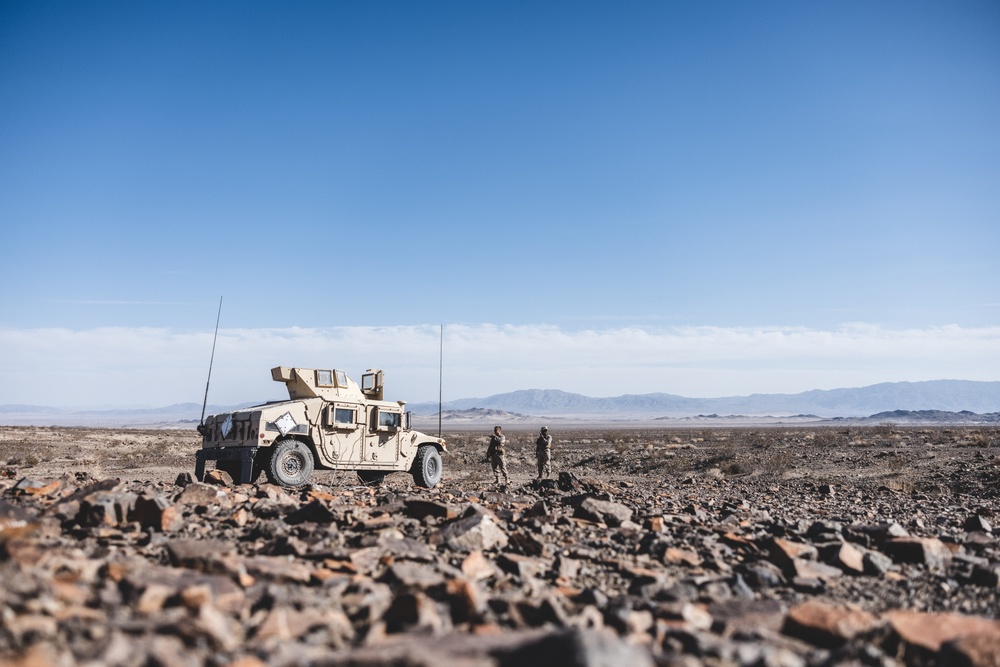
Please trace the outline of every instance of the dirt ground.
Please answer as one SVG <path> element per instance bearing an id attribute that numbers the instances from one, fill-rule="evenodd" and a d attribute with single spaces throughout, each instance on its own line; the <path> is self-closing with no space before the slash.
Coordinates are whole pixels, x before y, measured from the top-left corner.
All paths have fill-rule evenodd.
<path id="1" fill-rule="evenodd" d="M 1000 491 L 1000 427 L 905 427 L 885 423 L 879 426 L 726 428 L 703 429 L 614 427 L 554 431 L 553 468 L 604 480 L 633 482 L 666 481 L 705 476 L 770 486 L 777 482 L 807 481 L 848 487 L 887 488 L 898 491 L 934 493 L 948 489 L 961 498 L 996 498 Z M 92 477 L 151 482 L 173 482 L 181 472 L 192 472 L 201 437 L 193 430 L 144 430 L 56 427 L 0 427 L 0 466 L 15 474 L 44 478 L 87 471 Z M 480 432 L 465 430 L 442 433 L 448 444 L 442 485 L 492 484 L 492 474 L 483 459 L 491 429 L 487 426 Z M 536 431 L 508 430 L 508 463 L 514 487 L 535 477 L 533 441 Z M 332 485 L 354 485 L 357 480 L 351 472 L 317 471 L 314 482 Z M 408 474 L 400 473 L 387 477 L 389 486 L 404 487 L 412 483 Z"/>
<path id="2" fill-rule="evenodd" d="M 511 426 L 507 433 L 511 483 L 499 489 L 484 458 L 490 429 L 445 431 L 444 480 L 434 489 L 416 487 L 408 473 L 393 473 L 378 487 L 363 486 L 353 471 L 319 471 L 308 487 L 291 492 L 266 483 L 234 486 L 224 473 L 204 484 L 190 482 L 200 438 L 192 431 L 0 426 L 0 665 L 387 665 L 486 667 L 551 664 L 689 667 L 944 667 L 948 665 L 994 666 L 1000 649 L 1000 426 L 913 427 L 887 423 L 876 426 L 657 428 L 623 426 L 552 429 L 554 479 L 534 482 L 534 428 Z"/>

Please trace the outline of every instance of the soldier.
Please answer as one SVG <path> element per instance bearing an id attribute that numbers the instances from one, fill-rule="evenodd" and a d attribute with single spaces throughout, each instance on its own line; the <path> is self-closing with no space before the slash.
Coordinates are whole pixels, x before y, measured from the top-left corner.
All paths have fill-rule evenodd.
<path id="1" fill-rule="evenodd" d="M 548 433 L 548 428 L 543 426 L 540 431 L 539 437 L 536 440 L 536 456 L 538 471 L 538 475 L 537 479 L 541 479 L 544 475 L 547 479 L 551 474 L 551 452 L 552 438 Z"/>
<path id="2" fill-rule="evenodd" d="M 509 476 L 505 458 L 505 446 L 506 440 L 503 434 L 500 426 L 496 426 L 488 447 L 486 455 L 486 461 L 490 463 L 495 476 L 495 483 L 500 485 L 500 474 L 503 475 L 505 487 L 509 482 Z"/>

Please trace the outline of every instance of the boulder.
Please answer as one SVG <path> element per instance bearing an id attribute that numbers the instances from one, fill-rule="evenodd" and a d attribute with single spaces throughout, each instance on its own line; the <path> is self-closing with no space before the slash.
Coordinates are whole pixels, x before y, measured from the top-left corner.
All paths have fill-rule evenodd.
<path id="1" fill-rule="evenodd" d="M 506 547 L 509 541 L 505 531 L 499 527 L 496 519 L 492 513 L 477 511 L 473 511 L 462 517 L 454 520 L 443 526 L 438 532 L 435 541 L 442 542 L 452 549 L 463 552 L 482 551 L 489 551 Z"/>
<path id="2" fill-rule="evenodd" d="M 784 633 L 823 648 L 835 648 L 877 627 L 878 621 L 874 616 L 862 610 L 840 605 L 833 605 L 816 601 L 807 601 L 793 607 L 789 610 L 782 627 Z"/>
<path id="3" fill-rule="evenodd" d="M 621 526 L 625 522 L 630 521 L 632 517 L 632 510 L 622 504 L 588 497 L 575 508 L 574 516 L 580 518 L 605 524 L 611 527 Z"/>

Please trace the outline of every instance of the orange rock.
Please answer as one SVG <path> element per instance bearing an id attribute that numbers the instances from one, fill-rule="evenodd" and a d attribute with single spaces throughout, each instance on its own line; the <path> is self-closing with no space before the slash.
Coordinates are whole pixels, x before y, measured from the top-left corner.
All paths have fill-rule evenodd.
<path id="1" fill-rule="evenodd" d="M 307 499 L 311 501 L 313 500 L 326 501 L 337 501 L 337 496 L 323 491 L 317 490 L 311 490 L 307 492 Z"/>
<path id="2" fill-rule="evenodd" d="M 358 573 L 358 568 L 350 560 L 335 558 L 328 558 L 323 560 L 323 565 L 330 571 L 345 573 Z"/>
<path id="3" fill-rule="evenodd" d="M 477 624 L 472 627 L 472 633 L 481 636 L 493 636 L 502 634 L 503 630 L 502 628 L 494 623 L 488 623 Z"/>
<path id="4" fill-rule="evenodd" d="M 165 497 L 154 495 L 150 496 L 142 495 L 136 499 L 130 518 L 138 522 L 144 527 L 151 528 L 160 532 L 166 532 L 178 527 L 181 517 L 176 507 L 170 504 Z"/>
<path id="5" fill-rule="evenodd" d="M 833 557 L 831 564 L 835 565 L 847 572 L 854 574 L 863 574 L 865 570 L 864 563 L 864 554 L 856 547 L 848 542 L 844 542 L 839 547 Z"/>
<path id="6" fill-rule="evenodd" d="M 885 616 L 892 628 L 903 642 L 935 652 L 939 651 L 944 643 L 967 637 L 990 637 L 1000 642 L 1000 621 L 974 616 L 970 616 L 957 613 L 930 613 L 901 610 L 887 612 Z"/>
<path id="7" fill-rule="evenodd" d="M 322 584 L 331 579 L 341 575 L 329 569 L 323 568 L 318 568 L 312 572 L 312 577 L 311 584 Z"/>
<path id="8" fill-rule="evenodd" d="M 460 618 L 471 618 L 481 615 L 486 608 L 487 598 L 475 582 L 463 579 L 458 578 L 447 581 L 446 590 L 451 600 L 452 613 Z"/>
<path id="9" fill-rule="evenodd" d="M 229 477 L 219 469 L 208 471 L 204 476 L 204 483 L 219 486 L 229 486 Z"/>
<path id="10" fill-rule="evenodd" d="M 26 494 L 38 496 L 45 496 L 53 494 L 61 488 L 62 484 L 60 480 L 56 480 L 38 487 L 31 486 L 23 488 L 22 491 Z"/>
<path id="11" fill-rule="evenodd" d="M 818 579 L 828 583 L 832 580 L 839 577 L 843 574 L 842 570 L 836 567 L 822 563 L 799 558 L 794 558 L 789 569 L 793 576 L 808 579 Z"/>
<path id="12" fill-rule="evenodd" d="M 817 646 L 832 648 L 842 645 L 856 636 L 870 630 L 878 625 L 877 618 L 862 610 L 840 605 L 832 605 L 815 601 L 808 601 L 791 608 L 786 617 L 782 630 L 785 634 L 802 639 Z"/>
<path id="13" fill-rule="evenodd" d="M 266 667 L 266 664 L 254 656 L 246 656 L 237 659 L 227 664 L 225 667 Z"/>
<path id="14" fill-rule="evenodd" d="M 791 567 L 796 559 L 816 560 L 817 554 L 817 549 L 811 545 L 789 541 L 779 538 L 772 538 L 768 544 L 768 550 L 771 556 L 771 561 L 780 567 L 787 568 Z"/>
<path id="15" fill-rule="evenodd" d="M 3 663 L 12 667 L 56 667 L 61 663 L 54 647 L 46 642 L 38 642 L 27 649 L 21 655 Z"/>
<path id="16" fill-rule="evenodd" d="M 699 567 L 702 563 L 702 559 L 698 554 L 692 551 L 672 547 L 668 547 L 664 554 L 663 560 L 664 564 L 681 564 L 693 567 Z"/>

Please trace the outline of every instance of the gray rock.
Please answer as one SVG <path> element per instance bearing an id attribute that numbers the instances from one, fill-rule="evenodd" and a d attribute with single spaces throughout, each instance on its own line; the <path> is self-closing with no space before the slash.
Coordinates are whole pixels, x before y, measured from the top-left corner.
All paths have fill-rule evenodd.
<path id="1" fill-rule="evenodd" d="M 487 513 L 474 512 L 468 515 L 450 522 L 441 528 L 435 541 L 443 542 L 450 548 L 463 552 L 480 551 L 489 551 L 495 549 L 501 549 L 507 546 L 509 540 L 506 534 L 498 525 L 496 520 L 492 514 Z"/>
<path id="2" fill-rule="evenodd" d="M 564 667 L 653 667 L 654 661 L 646 648 L 628 643 L 609 634 L 590 630 L 572 629 L 550 634 L 535 641 L 526 643 L 511 650 L 495 652 L 500 667 L 550 667 L 555 664 Z"/>
<path id="3" fill-rule="evenodd" d="M 136 494 L 124 491 L 106 491 L 91 494 L 81 503 L 79 513 L 76 518 L 79 523 L 84 526 L 118 526 L 128 521 L 137 499 Z"/>
<path id="4" fill-rule="evenodd" d="M 625 522 L 630 521 L 632 517 L 632 510 L 621 504 L 588 497 L 575 508 L 574 516 L 592 521 L 604 523 L 609 526 L 614 527 L 620 526 Z"/>
<path id="5" fill-rule="evenodd" d="M 887 540 L 882 547 L 886 553 L 893 557 L 894 561 L 902 563 L 915 563 L 922 564 L 933 570 L 941 570 L 945 568 L 952 558 L 952 553 L 942 541 L 936 538 L 912 537 L 900 537 Z"/>
<path id="6" fill-rule="evenodd" d="M 963 525 L 963 529 L 968 532 L 976 531 L 984 533 L 992 533 L 992 526 L 983 516 L 976 514 L 967 518 Z"/>

